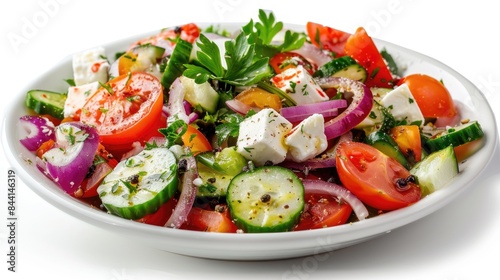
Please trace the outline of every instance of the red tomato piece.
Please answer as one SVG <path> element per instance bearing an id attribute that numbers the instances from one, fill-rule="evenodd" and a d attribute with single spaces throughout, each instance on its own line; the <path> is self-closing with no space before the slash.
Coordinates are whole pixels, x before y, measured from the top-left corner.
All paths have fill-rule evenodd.
<path id="1" fill-rule="evenodd" d="M 392 88 L 394 83 L 392 75 L 382 56 L 371 37 L 367 33 L 364 28 L 361 27 L 357 29 L 355 33 L 350 36 L 345 45 L 345 53 L 350 56 L 366 69 L 368 75 L 365 84 L 369 87 L 375 87 Z"/>
<path id="2" fill-rule="evenodd" d="M 306 205 L 298 224 L 294 229 L 295 231 L 302 230 L 315 229 L 335 226 L 346 223 L 350 216 L 352 211 L 352 209 L 350 205 L 344 202 L 340 202 L 337 198 L 330 196 L 319 194 L 306 194 L 305 197 Z"/>
<path id="3" fill-rule="evenodd" d="M 190 212 L 186 221 L 181 227 L 183 229 L 194 230 L 199 231 L 218 232 L 235 233 L 238 229 L 231 219 L 226 208 L 224 212 L 220 212 L 211 210 L 207 210 L 196 207 L 193 207 Z"/>
<path id="4" fill-rule="evenodd" d="M 188 125 L 188 127 L 187 131 L 183 134 L 181 138 L 185 146 L 189 147 L 190 148 L 192 153 L 196 155 L 197 154 L 202 152 L 211 151 L 212 147 L 210 143 L 204 134 L 195 127 L 191 125 Z"/>
<path id="5" fill-rule="evenodd" d="M 334 57 L 339 57 L 345 55 L 344 47 L 347 41 L 351 34 L 347 33 L 343 31 L 339 30 L 313 22 L 307 22 L 306 27 L 307 33 L 312 43 L 313 44 L 322 49 L 324 49 L 334 53 Z"/>
<path id="6" fill-rule="evenodd" d="M 420 128 L 416 125 L 400 125 L 402 126 L 397 126 L 391 129 L 389 133 L 398 145 L 398 146 L 401 151 L 406 157 L 414 162 L 417 162 L 421 160 L 422 149 L 420 133 Z"/>
<path id="7" fill-rule="evenodd" d="M 200 28 L 195 24 L 193 22 L 173 28 L 167 28 L 162 30 L 157 34 L 140 40 L 132 44 L 128 49 L 129 50 L 139 45 L 148 44 L 163 46 L 161 45 L 168 41 L 172 47 L 175 45 L 175 40 L 178 38 L 182 39 L 191 43 L 194 43 L 200 34 Z"/>
<path id="8" fill-rule="evenodd" d="M 363 202 L 368 205 L 377 209 L 389 211 L 408 206 L 420 200 L 421 196 L 421 191 L 419 186 L 412 180 L 413 176 L 400 163 L 384 154 L 372 146 L 358 142 L 343 142 L 338 145 L 337 151 L 336 164 L 339 177 L 343 185 L 359 198 Z"/>
<path id="9" fill-rule="evenodd" d="M 289 68 L 293 68 L 299 65 L 303 66 L 308 72 L 311 76 L 317 70 L 317 66 L 309 61 L 301 55 L 297 53 L 291 52 L 282 52 L 284 53 L 279 53 L 275 55 L 270 59 L 269 63 L 276 73 L 278 74 L 284 71 Z"/>
<path id="10" fill-rule="evenodd" d="M 412 74 L 401 79 L 398 85 L 405 84 L 407 85 L 415 99 L 424 117 L 428 117 L 432 118 L 437 117 L 454 117 L 457 113 L 453 100 L 449 92 L 443 83 L 432 77 L 424 74 Z"/>
<path id="11" fill-rule="evenodd" d="M 177 204 L 177 198 L 173 197 L 165 203 L 155 212 L 147 215 L 135 221 L 139 222 L 152 225 L 160 226 L 164 226 L 170 217 Z"/>
<path id="12" fill-rule="evenodd" d="M 235 98 L 236 99 L 249 106 L 252 108 L 264 109 L 265 108 L 272 108 L 278 112 L 282 109 L 282 103 L 280 98 L 277 94 L 273 94 L 262 89 L 257 87 L 251 87 L 238 94 Z"/>
<path id="13" fill-rule="evenodd" d="M 165 125 L 158 121 L 162 118 L 163 94 L 163 88 L 160 81 L 154 76 L 150 74 L 141 72 L 136 72 L 116 77 L 98 90 L 86 103 L 83 107 L 80 119 L 83 123 L 96 127 L 100 137 L 100 142 L 112 153 L 116 156 L 131 149 L 133 142 L 138 141 L 143 143 L 149 139 L 152 133 L 156 132 L 159 128 Z"/>

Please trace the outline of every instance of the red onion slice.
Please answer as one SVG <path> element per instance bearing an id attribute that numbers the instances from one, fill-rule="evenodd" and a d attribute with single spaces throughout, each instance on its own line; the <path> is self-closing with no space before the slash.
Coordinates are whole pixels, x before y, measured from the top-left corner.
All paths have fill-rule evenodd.
<path id="1" fill-rule="evenodd" d="M 185 106 L 184 105 L 185 89 L 182 83 L 178 77 L 172 84 L 169 93 L 168 101 L 165 110 L 168 116 L 167 123 L 171 123 L 177 118 L 189 123 L 189 118 L 186 112 Z"/>
<path id="2" fill-rule="evenodd" d="M 195 157 L 190 155 L 180 160 L 186 160 L 186 170 L 183 175 L 182 182 L 182 188 L 180 196 L 177 204 L 169 219 L 165 224 L 165 227 L 180 228 L 187 218 L 193 206 L 196 197 L 197 191 L 197 185 L 194 180 L 199 180 Z"/>
<path id="3" fill-rule="evenodd" d="M 41 144 L 51 139 L 55 141 L 55 126 L 51 121 L 46 118 L 35 116 L 25 115 L 27 116 L 22 116 L 19 120 L 19 127 L 21 136 L 20 141 L 27 149 L 31 151 L 35 151 L 39 148 Z"/>
<path id="4" fill-rule="evenodd" d="M 321 102 L 308 104 L 304 104 L 290 107 L 285 107 L 280 110 L 280 114 L 285 118 L 291 122 L 295 122 L 300 121 L 314 114 L 322 114 L 325 118 L 337 116 L 338 114 L 338 109 L 347 107 L 347 101 L 344 99 L 339 99 L 337 100 L 332 100 Z"/>
<path id="5" fill-rule="evenodd" d="M 56 143 L 55 147 L 48 151 L 43 156 L 43 160 L 45 161 L 47 174 L 66 192 L 73 195 L 85 178 L 93 161 L 98 148 L 99 138 L 98 134 L 95 128 L 83 124 L 78 122 L 68 122 L 62 124 L 56 128 Z"/>
<path id="6" fill-rule="evenodd" d="M 230 99 L 225 102 L 226 106 L 233 111 L 237 113 L 242 115 L 246 115 L 251 109 L 254 109 L 252 107 L 236 99 Z"/>
<path id="7" fill-rule="evenodd" d="M 339 115 L 325 123 L 325 133 L 328 139 L 333 139 L 345 133 L 353 128 L 367 117 L 371 110 L 373 105 L 373 96 L 371 90 L 365 85 L 363 83 L 342 77 L 329 77 L 325 78 L 321 78 L 316 80 L 319 85 L 323 88 L 337 88 L 339 92 L 349 92 L 353 94 L 352 100 L 348 107 Z"/>
<path id="8" fill-rule="evenodd" d="M 325 181 L 319 180 L 304 179 L 302 180 L 306 193 L 311 193 L 331 195 L 338 198 L 343 200 L 349 204 L 353 210 L 359 220 L 363 220 L 368 217 L 369 213 L 365 205 L 353 194 L 345 188 L 339 185 Z"/>
<path id="9" fill-rule="evenodd" d="M 320 67 L 328 62 L 332 60 L 332 57 L 326 52 L 320 49 L 312 44 L 305 42 L 302 47 L 296 50 L 292 51 L 301 55 L 308 60 Z"/>

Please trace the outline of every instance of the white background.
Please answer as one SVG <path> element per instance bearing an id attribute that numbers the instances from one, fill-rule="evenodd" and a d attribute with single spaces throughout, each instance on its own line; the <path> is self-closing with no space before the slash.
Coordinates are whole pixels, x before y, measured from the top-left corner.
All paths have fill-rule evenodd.
<path id="1" fill-rule="evenodd" d="M 448 280 L 469 279 L 498 279 L 498 261 L 500 257 L 500 177 L 496 169 L 500 160 L 497 152 L 493 163 L 472 189 L 438 212 L 377 239 L 331 253 L 320 261 L 314 261 L 310 258 L 263 262 L 228 262 L 192 258 L 147 248 L 75 219 L 45 202 L 19 180 L 17 187 L 18 244 L 16 273 L 7 272 L 6 184 L 9 167 L 2 150 L 0 154 L 0 217 L 4 217 L 0 227 L 0 279 L 32 279 L 39 277 L 54 279 L 110 279 L 121 280 L 144 279 L 330 279 L 428 279 Z M 353 33 L 357 26 L 365 26 L 370 35 L 404 46 L 435 58 L 460 72 L 482 90 L 494 109 L 499 105 L 500 84 L 498 30 L 500 23 L 498 14 L 491 5 L 492 1 L 412 1 L 390 0 L 368 1 L 245 1 L 241 0 L 125 1 L 82 1 L 30 0 L 26 1 L 9 1 L 9 7 L 3 6 L 0 21 L 1 70 L 0 107 L 8 106 L 9 96 L 23 93 L 19 90 L 58 61 L 72 53 L 134 35 L 188 22 L 245 22 L 256 17 L 259 8 L 270 10 L 283 22 L 302 24 L 310 20 Z"/>

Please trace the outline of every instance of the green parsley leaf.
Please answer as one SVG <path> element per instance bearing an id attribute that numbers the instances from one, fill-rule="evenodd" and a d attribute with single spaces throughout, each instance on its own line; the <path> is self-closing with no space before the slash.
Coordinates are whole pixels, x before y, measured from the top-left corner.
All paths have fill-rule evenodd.
<path id="1" fill-rule="evenodd" d="M 165 136 L 166 137 L 166 141 L 165 146 L 168 148 L 176 144 L 182 144 L 182 139 L 180 138 L 184 135 L 188 128 L 188 126 L 186 122 L 182 120 L 175 120 L 177 121 L 172 122 L 168 127 L 159 129 L 159 132 Z"/>

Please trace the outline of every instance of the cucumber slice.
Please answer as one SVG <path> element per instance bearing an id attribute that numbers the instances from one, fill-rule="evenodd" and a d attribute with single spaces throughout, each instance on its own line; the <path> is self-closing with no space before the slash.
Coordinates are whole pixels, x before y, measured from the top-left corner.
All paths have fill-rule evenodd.
<path id="1" fill-rule="evenodd" d="M 237 226 L 246 232 L 252 233 L 269 232 L 280 232 L 292 230 L 299 220 L 304 207 L 304 187 L 300 179 L 291 170 L 278 166 L 262 166 L 247 172 L 240 173 L 232 179 L 229 185 L 226 200 L 230 210 L 231 215 Z"/>
<path id="2" fill-rule="evenodd" d="M 220 173 L 229 175 L 234 176 L 242 172 L 243 168 L 247 165 L 247 160 L 239 153 L 238 153 L 234 147 L 227 147 L 217 152 L 210 151 L 201 153 L 196 156 L 197 161 L 216 171 Z"/>
<path id="3" fill-rule="evenodd" d="M 408 161 L 404 155 L 400 150 L 397 143 L 395 141 L 390 135 L 382 131 L 376 131 L 369 134 L 366 139 L 365 142 L 379 150 L 388 156 L 395 159 L 400 163 L 407 169 L 410 169 L 410 165 Z"/>
<path id="4" fill-rule="evenodd" d="M 204 182 L 198 186 L 197 197 L 217 197 L 215 198 L 226 197 L 227 189 L 230 183 L 234 176 L 233 176 L 218 172 L 212 169 L 201 163 L 197 164 L 199 178 Z"/>
<path id="5" fill-rule="evenodd" d="M 56 92 L 41 90 L 31 90 L 27 92 L 25 100 L 25 105 L 39 114 L 47 114 L 58 119 L 64 119 L 64 106 L 67 96 L 68 95 Z"/>
<path id="6" fill-rule="evenodd" d="M 191 52 L 193 45 L 186 41 L 179 38 L 176 44 L 172 53 L 162 76 L 161 82 L 165 89 L 168 90 L 173 82 L 174 82 L 176 78 L 180 77 L 185 69 L 184 64 L 189 63 L 190 59 Z"/>
<path id="7" fill-rule="evenodd" d="M 336 77 L 343 77 L 362 82 L 364 83 L 367 77 L 367 73 L 365 69 L 352 58 L 349 56 L 344 56 L 335 59 L 328 62 L 322 66 L 315 72 L 314 77 L 329 77 L 331 76 Z"/>
<path id="8" fill-rule="evenodd" d="M 459 170 L 458 163 L 453 147 L 451 145 L 443 149 L 432 153 L 414 166 L 410 171 L 411 174 L 417 177 L 417 180 L 422 192 L 422 196 L 428 195 L 436 190 L 443 188 L 450 180 L 458 174 Z"/>
<path id="9" fill-rule="evenodd" d="M 132 52 L 138 55 L 138 57 L 142 57 L 141 56 L 149 58 L 154 62 L 161 59 L 162 58 L 164 53 L 165 53 L 165 48 L 157 46 L 150 44 L 142 44 L 144 45 L 139 45 L 133 48 Z"/>
<path id="10" fill-rule="evenodd" d="M 232 147 L 228 147 L 218 152 L 207 152 L 201 153 L 196 156 L 199 176 L 203 182 L 198 188 L 197 197 L 222 197 L 226 196 L 228 185 L 234 176 L 242 172 L 247 163 L 246 159 L 241 155 Z"/>
<path id="11" fill-rule="evenodd" d="M 173 153 L 167 148 L 154 148 L 149 150 L 144 150 L 140 153 L 134 156 L 120 162 L 111 173 L 106 176 L 97 190 L 103 204 L 109 212 L 127 219 L 138 219 L 144 216 L 155 212 L 167 201 L 175 194 L 178 186 L 178 180 L 176 159 Z"/>
<path id="12" fill-rule="evenodd" d="M 207 81 L 201 84 L 196 84 L 194 80 L 184 76 L 179 77 L 185 89 L 185 100 L 190 103 L 194 107 L 199 107 L 203 110 L 208 112 L 212 114 L 216 112 L 219 100 L 219 95 L 212 87 Z"/>
<path id="13" fill-rule="evenodd" d="M 451 145 L 454 147 L 456 147 L 475 140 L 482 138 L 484 134 L 480 125 L 477 121 L 473 121 L 448 129 L 434 138 L 427 140 L 424 145 L 431 153 L 435 151 L 443 149 Z"/>

